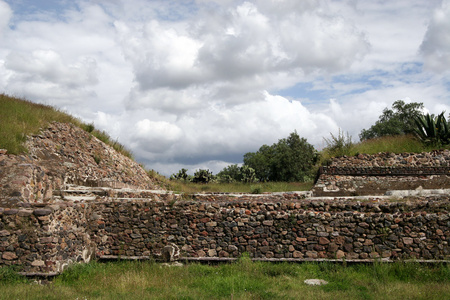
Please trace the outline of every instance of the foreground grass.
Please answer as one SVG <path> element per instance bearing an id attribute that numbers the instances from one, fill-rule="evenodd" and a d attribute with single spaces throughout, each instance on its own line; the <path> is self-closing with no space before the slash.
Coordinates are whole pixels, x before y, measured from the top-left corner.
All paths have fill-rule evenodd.
<path id="1" fill-rule="evenodd" d="M 248 259 L 242 259 L 237 263 L 215 266 L 194 264 L 181 267 L 163 267 L 159 264 L 148 262 L 132 262 L 96 263 L 75 266 L 58 277 L 49 285 L 41 286 L 15 278 L 11 280 L 8 276 L 0 276 L 0 289 L 2 293 L 2 299 L 211 299 L 447 299 L 450 292 L 450 269 L 447 265 L 427 266 L 414 263 L 404 263 L 345 266 L 327 263 L 279 264 L 252 262 Z M 309 286 L 304 283 L 304 279 L 318 278 L 326 280 L 330 284 L 322 286 Z"/>

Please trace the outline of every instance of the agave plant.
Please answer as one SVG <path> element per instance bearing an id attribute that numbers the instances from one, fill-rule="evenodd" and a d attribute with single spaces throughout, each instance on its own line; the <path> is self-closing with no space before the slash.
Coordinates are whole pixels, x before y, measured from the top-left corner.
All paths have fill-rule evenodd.
<path id="1" fill-rule="evenodd" d="M 432 115 L 429 114 L 417 117 L 415 120 L 416 126 L 417 126 L 415 131 L 418 136 L 423 142 L 432 144 L 437 145 L 445 145 L 450 143 L 450 133 L 448 124 L 443 112 L 436 117 L 432 113 Z"/>

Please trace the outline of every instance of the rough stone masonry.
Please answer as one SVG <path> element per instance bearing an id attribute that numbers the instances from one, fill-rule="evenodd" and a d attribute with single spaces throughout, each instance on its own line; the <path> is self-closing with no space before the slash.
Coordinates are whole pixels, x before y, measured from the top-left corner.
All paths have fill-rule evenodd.
<path id="1" fill-rule="evenodd" d="M 158 259 L 167 255 L 169 260 L 174 255 L 180 259 L 201 259 L 234 258 L 246 253 L 255 259 L 302 260 L 330 259 L 347 260 L 402 259 L 449 260 L 450 220 L 448 194 L 413 197 L 401 200 L 384 196 L 358 197 L 312 197 L 307 193 L 281 193 L 254 195 L 234 194 L 211 194 L 179 195 L 163 190 L 134 162 L 121 156 L 109 147 L 74 126 L 54 123 L 40 134 L 28 140 L 29 154 L 16 157 L 0 151 L 0 265 L 17 265 L 22 272 L 29 274 L 58 274 L 73 262 L 85 262 L 97 258 L 137 258 Z M 448 152 L 431 154 L 443 155 L 439 167 L 448 166 Z M 442 180 L 440 188 L 448 187 L 448 175 L 440 175 Z M 378 160 L 381 155 L 366 160 Z M 384 173 L 383 178 L 395 177 Z M 435 177 L 425 179 L 415 176 L 420 180 L 431 180 Z M 352 168 L 363 163 L 353 163 Z"/>

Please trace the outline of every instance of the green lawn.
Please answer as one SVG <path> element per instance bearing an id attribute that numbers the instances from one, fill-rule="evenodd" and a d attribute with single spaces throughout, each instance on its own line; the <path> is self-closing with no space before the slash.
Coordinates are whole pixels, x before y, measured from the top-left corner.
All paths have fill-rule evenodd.
<path id="1" fill-rule="evenodd" d="M 76 266 L 54 279 L 52 283 L 47 285 L 38 285 L 24 280 L 8 271 L 2 271 L 0 278 L 1 299 L 156 299 L 447 299 L 450 294 L 450 269 L 448 265 L 429 266 L 410 263 L 355 265 L 344 266 L 340 264 L 322 263 L 309 263 L 297 264 L 252 262 L 245 257 L 236 263 L 215 266 L 192 264 L 179 267 L 167 267 L 151 262 L 130 262 L 94 263 Z M 324 279 L 330 284 L 322 286 L 307 286 L 304 280 L 313 278 Z"/>

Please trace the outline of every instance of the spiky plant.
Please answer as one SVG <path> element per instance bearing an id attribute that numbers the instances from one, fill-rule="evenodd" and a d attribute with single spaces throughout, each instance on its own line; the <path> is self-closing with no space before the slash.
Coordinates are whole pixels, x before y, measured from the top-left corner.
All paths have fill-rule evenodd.
<path id="1" fill-rule="evenodd" d="M 449 127 L 446 119 L 443 112 L 436 117 L 432 114 L 429 114 L 415 118 L 416 128 L 415 132 L 420 139 L 424 142 L 429 144 L 438 145 L 446 145 L 450 143 L 450 136 Z"/>

